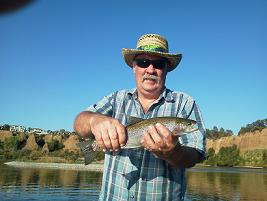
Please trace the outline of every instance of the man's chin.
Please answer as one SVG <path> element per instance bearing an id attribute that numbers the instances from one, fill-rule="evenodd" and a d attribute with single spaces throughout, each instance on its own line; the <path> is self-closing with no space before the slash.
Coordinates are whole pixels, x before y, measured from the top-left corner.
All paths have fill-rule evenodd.
<path id="1" fill-rule="evenodd" d="M 156 93 L 160 91 L 162 87 L 156 82 L 154 81 L 144 81 L 142 84 L 142 88 L 146 91 L 150 93 Z"/>
<path id="2" fill-rule="evenodd" d="M 150 93 L 155 93 L 159 91 L 159 88 L 154 86 L 149 86 L 151 87 L 147 86 L 143 88 L 145 89 L 144 90 Z"/>

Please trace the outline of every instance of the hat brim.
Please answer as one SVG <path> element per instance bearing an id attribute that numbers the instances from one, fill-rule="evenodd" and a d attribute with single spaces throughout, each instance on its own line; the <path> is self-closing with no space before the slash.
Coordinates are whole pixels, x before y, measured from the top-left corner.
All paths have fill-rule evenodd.
<path id="1" fill-rule="evenodd" d="M 122 53 L 125 61 L 128 66 L 132 68 L 133 66 L 133 61 L 136 56 L 140 54 L 148 54 L 158 56 L 165 58 L 169 61 L 168 69 L 168 73 L 169 72 L 175 69 L 180 62 L 182 58 L 182 54 L 175 54 L 167 53 L 152 51 L 143 50 L 131 49 L 122 48 Z"/>

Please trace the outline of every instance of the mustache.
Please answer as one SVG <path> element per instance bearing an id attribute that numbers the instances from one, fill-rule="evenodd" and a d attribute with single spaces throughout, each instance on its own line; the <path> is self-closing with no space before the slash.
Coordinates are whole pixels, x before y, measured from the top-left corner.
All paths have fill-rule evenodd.
<path id="1" fill-rule="evenodd" d="M 149 74 L 148 74 L 143 77 L 143 81 L 148 80 L 152 80 L 157 82 L 161 81 L 160 80 L 157 76 Z"/>

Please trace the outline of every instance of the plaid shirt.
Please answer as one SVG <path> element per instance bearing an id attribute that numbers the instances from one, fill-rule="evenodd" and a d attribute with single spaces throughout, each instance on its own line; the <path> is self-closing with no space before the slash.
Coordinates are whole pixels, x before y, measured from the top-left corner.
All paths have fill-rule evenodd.
<path id="1" fill-rule="evenodd" d="M 105 156 L 104 169 L 102 181 L 102 186 L 99 200 L 110 200 L 114 201 L 135 200 L 142 201 L 147 200 L 151 201 L 158 200 L 167 200 L 174 201 L 183 200 L 186 188 L 185 177 L 185 169 L 175 169 L 165 161 L 157 158 L 153 154 L 146 150 L 142 149 L 121 149 L 118 153 L 106 152 Z M 205 130 L 198 107 L 194 100 L 185 93 L 175 92 L 165 88 L 163 92 L 156 102 L 152 105 L 145 114 L 137 98 L 137 93 L 136 89 L 118 91 L 105 97 L 97 103 L 89 107 L 88 110 L 110 116 L 119 120 L 123 125 L 127 126 L 127 117 L 132 116 L 146 119 L 154 117 L 169 116 L 174 116 L 196 120 L 198 125 L 199 130 L 183 136 L 179 138 L 181 144 L 184 146 L 192 147 L 199 151 L 205 159 Z"/>

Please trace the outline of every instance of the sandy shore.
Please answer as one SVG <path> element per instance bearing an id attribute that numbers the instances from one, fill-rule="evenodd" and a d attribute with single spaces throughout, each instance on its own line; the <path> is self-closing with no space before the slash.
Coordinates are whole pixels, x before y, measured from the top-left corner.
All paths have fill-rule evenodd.
<path id="1" fill-rule="evenodd" d="M 60 169 L 72 170 L 87 171 L 93 171 L 102 172 L 103 170 L 103 162 L 101 163 L 95 163 L 95 162 L 88 165 L 80 164 L 59 163 L 54 163 L 34 162 L 27 162 L 14 161 L 10 162 L 6 162 L 5 164 L 10 166 L 22 168 L 41 168 Z M 241 166 L 235 166 L 235 168 L 241 168 L 258 169 L 262 169 L 263 167 L 242 166 Z M 198 164 L 195 167 L 195 168 L 199 168 L 204 167 L 202 168 L 208 167 L 212 167 L 208 165 Z"/>
<path id="2" fill-rule="evenodd" d="M 14 161 L 10 162 L 7 162 L 4 164 L 15 167 L 30 168 L 41 168 L 60 169 L 75 170 L 92 171 L 96 171 L 100 172 L 103 171 L 103 164 L 101 163 L 94 163 L 87 165 L 81 164 L 77 164 L 59 163 L 50 163 L 32 162 L 27 162 Z"/>

